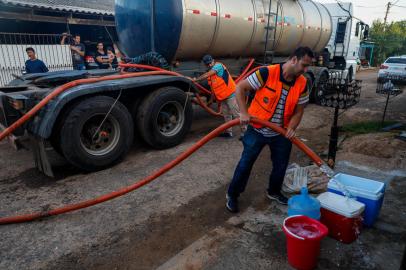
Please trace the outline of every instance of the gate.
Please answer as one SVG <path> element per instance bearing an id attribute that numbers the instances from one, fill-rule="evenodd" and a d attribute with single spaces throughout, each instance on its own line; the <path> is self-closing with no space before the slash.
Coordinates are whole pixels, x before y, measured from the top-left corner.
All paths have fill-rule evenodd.
<path id="1" fill-rule="evenodd" d="M 17 33 L 6 33 L 0 32 L 0 86 L 4 86 L 17 77 L 25 73 L 25 62 L 28 58 L 25 48 L 30 47 L 34 48 L 37 58 L 43 61 L 50 71 L 67 70 L 73 69 L 71 51 L 68 45 L 60 45 L 61 35 L 51 34 L 39 34 Z"/>

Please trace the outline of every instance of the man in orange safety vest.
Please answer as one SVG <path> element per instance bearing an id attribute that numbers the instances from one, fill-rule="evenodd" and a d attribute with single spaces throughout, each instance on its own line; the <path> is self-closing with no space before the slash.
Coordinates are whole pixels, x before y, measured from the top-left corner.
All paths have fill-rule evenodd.
<path id="1" fill-rule="evenodd" d="M 222 112 L 224 116 L 225 122 L 231 121 L 234 118 L 239 118 L 239 111 L 235 95 L 236 84 L 224 64 L 216 61 L 209 55 L 205 55 L 202 60 L 205 65 L 209 68 L 209 71 L 205 73 L 196 79 L 194 80 L 197 82 L 202 80 L 207 79 L 209 85 L 212 91 L 212 95 L 211 100 L 215 98 L 218 102 L 222 104 Z M 229 128 L 223 133 L 219 136 L 229 138 L 233 137 L 232 128 Z M 241 139 L 244 132 L 244 128 L 245 127 L 241 126 Z"/>
<path id="2" fill-rule="evenodd" d="M 309 100 L 309 95 L 306 85 L 306 78 L 302 75 L 312 63 L 314 56 L 312 50 L 307 47 L 298 47 L 291 55 L 286 63 L 262 67 L 237 85 L 236 90 L 236 97 L 240 111 L 240 124 L 248 124 L 252 117 L 268 121 L 283 127 L 287 130 L 286 137 L 266 127 L 259 125 L 249 125 L 242 140 L 244 147 L 241 158 L 235 170 L 233 178 L 227 192 L 226 208 L 232 212 L 238 212 L 238 197 L 244 191 L 248 181 L 252 167 L 264 146 L 268 145 L 271 151 L 271 158 L 273 167 L 269 179 L 267 197 L 282 204 L 287 204 L 287 198 L 281 194 L 281 188 L 288 164 L 292 146 L 290 139 L 295 136 L 295 131 L 303 116 L 305 106 Z M 248 109 L 245 98 L 249 91 L 255 91 L 255 96 Z"/>

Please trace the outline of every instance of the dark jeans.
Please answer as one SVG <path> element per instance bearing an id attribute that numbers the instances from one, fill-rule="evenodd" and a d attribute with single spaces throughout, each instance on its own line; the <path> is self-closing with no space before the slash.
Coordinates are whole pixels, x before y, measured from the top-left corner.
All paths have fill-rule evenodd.
<path id="1" fill-rule="evenodd" d="M 271 137 L 265 137 L 253 129 L 253 127 L 249 126 L 243 138 L 244 149 L 239 162 L 235 170 L 233 178 L 228 190 L 228 195 L 232 197 L 237 198 L 245 190 L 250 174 L 253 165 L 265 145 L 269 146 L 271 153 L 271 157 L 273 168 L 269 178 L 268 193 L 279 193 L 282 185 L 288 164 L 292 146 L 292 142 L 282 135 Z"/>

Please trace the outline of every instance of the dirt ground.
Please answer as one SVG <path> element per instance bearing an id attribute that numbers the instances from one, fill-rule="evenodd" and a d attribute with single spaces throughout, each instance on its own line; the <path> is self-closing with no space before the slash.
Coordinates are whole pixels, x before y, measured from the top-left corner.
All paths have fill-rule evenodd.
<path id="1" fill-rule="evenodd" d="M 134 192 L 106 203 L 71 213 L 24 224 L 0 226 L 1 241 L 0 250 L 0 269 L 215 269 L 291 269 L 287 262 L 285 237 L 281 228 L 281 222 L 286 216 L 286 207 L 268 202 L 264 196 L 270 169 L 269 150 L 265 148 L 254 167 L 248 188 L 241 198 L 241 214 L 233 215 L 225 211 L 225 191 L 242 150 L 242 145 L 236 138 L 231 140 L 216 138 L 187 160 L 152 183 Z M 197 109 L 192 129 L 184 143 L 172 149 L 156 151 L 138 141 L 123 162 L 112 168 L 91 174 L 84 174 L 60 160 L 56 161 L 55 178 L 48 178 L 35 170 L 30 151 L 15 152 L 6 142 L 0 143 L 0 217 L 51 208 L 92 198 L 130 184 L 144 177 L 174 158 L 205 134 L 222 122 Z M 384 203 L 379 219 L 372 228 L 365 228 L 356 242 L 349 245 L 342 244 L 330 238 L 323 240 L 318 269 L 400 269 L 406 241 L 406 143 L 394 138 L 395 133 L 379 133 L 345 137 L 337 156 L 337 170 L 386 182 L 387 186 Z M 333 114 L 331 109 L 309 104 L 297 135 L 319 154 L 326 153 Z M 361 102 L 341 115 L 339 124 L 381 119 L 385 98 L 375 93 L 376 71 L 370 70 L 357 74 L 363 81 Z M 387 119 L 406 123 L 406 93 L 390 100 Z M 294 148 L 290 160 L 305 166 L 311 161 L 301 152 Z"/>

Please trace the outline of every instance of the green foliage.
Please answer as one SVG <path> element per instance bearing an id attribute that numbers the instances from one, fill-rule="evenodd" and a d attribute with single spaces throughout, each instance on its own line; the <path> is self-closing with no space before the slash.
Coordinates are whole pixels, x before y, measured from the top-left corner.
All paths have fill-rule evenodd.
<path id="1" fill-rule="evenodd" d="M 369 121 L 367 122 L 362 122 L 343 125 L 340 129 L 340 131 L 347 132 L 354 134 L 364 134 L 373 133 L 381 131 L 382 127 L 384 127 L 398 123 L 394 121 L 385 121 L 383 125 L 382 125 L 381 121 Z M 404 127 L 399 129 L 404 130 Z"/>
<path id="2" fill-rule="evenodd" d="M 406 55 L 406 20 L 391 23 L 386 25 L 386 30 L 384 24 L 381 20 L 375 20 L 372 25 L 370 32 L 370 36 L 371 40 L 377 44 L 374 51 L 374 62 L 379 64 L 385 61 L 388 57 L 392 56 L 401 55 Z"/>

